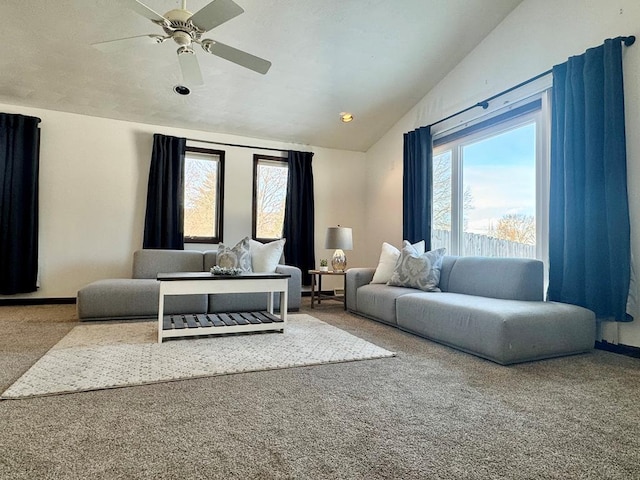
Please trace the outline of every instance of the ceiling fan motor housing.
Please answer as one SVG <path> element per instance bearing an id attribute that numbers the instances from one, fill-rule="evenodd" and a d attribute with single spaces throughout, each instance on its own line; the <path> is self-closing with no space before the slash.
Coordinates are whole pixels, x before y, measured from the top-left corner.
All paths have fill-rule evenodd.
<path id="1" fill-rule="evenodd" d="M 192 13 L 186 10 L 176 9 L 168 12 L 163 16 L 169 21 L 169 25 L 163 24 L 162 26 L 167 35 L 171 37 L 179 46 L 188 46 L 194 41 L 198 41 L 200 38 L 203 32 L 194 25 L 190 20 Z"/>

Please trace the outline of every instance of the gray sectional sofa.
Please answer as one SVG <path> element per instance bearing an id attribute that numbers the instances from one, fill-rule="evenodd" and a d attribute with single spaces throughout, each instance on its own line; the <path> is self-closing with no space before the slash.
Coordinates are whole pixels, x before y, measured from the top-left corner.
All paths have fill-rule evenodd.
<path id="1" fill-rule="evenodd" d="M 149 318 L 158 317 L 159 282 L 155 279 L 158 273 L 187 272 L 208 272 L 212 266 L 216 265 L 216 251 L 202 251 L 147 249 L 135 251 L 133 258 L 132 278 L 120 279 L 108 279 L 96 281 L 79 290 L 77 296 L 77 312 L 80 320 L 108 320 Z M 165 299 L 165 314 L 196 313 L 206 313 L 265 310 L 267 302 L 267 293 L 251 294 L 221 294 L 173 296 Z M 277 265 L 276 272 L 291 275 L 288 284 L 288 311 L 295 311 L 300 308 L 301 296 L 301 272 L 299 268 L 286 265 Z M 279 296 L 275 294 L 275 308 L 279 309 Z"/>
<path id="2" fill-rule="evenodd" d="M 543 301 L 543 263 L 536 260 L 508 258 L 470 257 L 458 257 L 444 256 L 439 286 L 442 292 L 424 292 L 416 289 L 370 283 L 376 270 L 372 268 L 351 268 L 346 273 L 347 307 L 351 312 L 392 325 L 401 329 L 504 365 L 590 351 L 594 346 L 596 334 L 595 314 L 584 308 L 572 305 Z"/>

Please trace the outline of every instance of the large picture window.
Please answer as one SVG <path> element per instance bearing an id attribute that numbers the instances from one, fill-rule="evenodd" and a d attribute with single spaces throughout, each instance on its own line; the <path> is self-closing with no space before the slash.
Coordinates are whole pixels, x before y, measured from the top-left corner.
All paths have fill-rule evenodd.
<path id="1" fill-rule="evenodd" d="M 254 239 L 265 242 L 282 238 L 284 221 L 288 176 L 288 164 L 286 158 L 258 155 L 254 155 L 253 209 L 252 222 L 252 234 Z"/>
<path id="2" fill-rule="evenodd" d="M 445 247 L 451 255 L 536 258 L 547 260 L 548 190 L 548 147 L 546 139 L 546 102 L 536 100 L 460 130 L 434 138 L 432 248 Z"/>
<path id="3" fill-rule="evenodd" d="M 184 242 L 201 243 L 222 243 L 224 170 L 224 152 L 222 151 L 201 148 L 187 147 L 185 155 L 184 210 Z"/>

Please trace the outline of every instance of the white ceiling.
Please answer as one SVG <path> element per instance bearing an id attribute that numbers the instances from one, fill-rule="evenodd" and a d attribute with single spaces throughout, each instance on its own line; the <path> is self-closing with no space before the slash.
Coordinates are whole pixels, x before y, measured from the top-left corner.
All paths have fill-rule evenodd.
<path id="1" fill-rule="evenodd" d="M 0 102 L 166 126 L 170 126 L 365 152 L 523 0 L 235 0 L 246 12 L 204 35 L 271 61 L 271 70 L 264 76 L 208 54 L 196 46 L 205 85 L 192 88 L 192 95 L 183 98 L 172 91 L 174 85 L 182 83 L 173 41 L 108 54 L 91 47 L 92 43 L 161 31 L 160 27 L 120 5 L 117 0 L 1 0 Z M 180 6 L 179 0 L 142 0 L 160 14 Z M 187 9 L 194 13 L 207 4 L 209 0 L 188 0 Z M 352 112 L 356 118 L 351 124 L 340 123 L 339 112 Z"/>

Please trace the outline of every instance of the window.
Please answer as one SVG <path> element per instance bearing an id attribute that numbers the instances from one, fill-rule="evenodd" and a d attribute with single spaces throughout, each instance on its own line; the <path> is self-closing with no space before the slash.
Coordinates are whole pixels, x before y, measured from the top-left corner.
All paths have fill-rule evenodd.
<path id="1" fill-rule="evenodd" d="M 285 158 L 258 155 L 254 155 L 254 169 L 252 231 L 253 238 L 259 241 L 268 241 L 282 238 L 284 220 L 288 178 L 288 164 Z"/>
<path id="2" fill-rule="evenodd" d="M 191 147 L 186 147 L 185 159 L 184 204 L 184 242 L 199 243 L 220 243 L 222 239 L 223 211 L 224 159 L 224 152 L 215 150 Z"/>
<path id="3" fill-rule="evenodd" d="M 538 258 L 546 261 L 548 206 L 548 148 L 546 142 L 546 101 L 540 98 L 489 119 L 434 139 L 432 248 L 445 247 L 451 255 Z"/>

